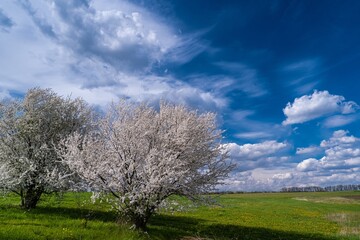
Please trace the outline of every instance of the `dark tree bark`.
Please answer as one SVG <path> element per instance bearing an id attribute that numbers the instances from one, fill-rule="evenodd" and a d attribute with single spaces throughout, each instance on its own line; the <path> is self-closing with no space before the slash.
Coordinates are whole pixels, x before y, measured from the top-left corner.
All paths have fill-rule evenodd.
<path id="1" fill-rule="evenodd" d="M 143 231 L 146 231 L 147 227 L 147 223 L 149 218 L 151 217 L 149 216 L 135 216 L 132 220 L 133 223 L 135 227 L 135 229 Z"/>
<path id="2" fill-rule="evenodd" d="M 22 207 L 28 210 L 32 209 L 36 207 L 39 200 L 44 190 L 41 188 L 36 188 L 33 186 L 31 186 L 27 188 L 23 190 L 22 189 L 21 203 Z"/>

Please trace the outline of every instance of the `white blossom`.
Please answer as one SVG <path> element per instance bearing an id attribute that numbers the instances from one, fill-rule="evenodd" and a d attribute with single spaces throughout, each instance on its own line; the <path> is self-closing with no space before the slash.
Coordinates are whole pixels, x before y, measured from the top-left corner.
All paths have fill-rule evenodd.
<path id="1" fill-rule="evenodd" d="M 191 111 L 182 106 L 174 106 L 161 102 L 159 112 L 144 104 L 132 104 L 122 100 L 118 105 L 113 104 L 104 118 L 100 120 L 97 130 L 88 135 L 84 138 L 77 133 L 72 135 L 65 143 L 61 151 L 64 161 L 96 190 L 110 194 L 114 197 L 111 201 L 114 207 L 132 222 L 136 228 L 144 229 L 149 218 L 166 198 L 174 194 L 182 195 L 195 200 L 199 195 L 213 190 L 229 172 L 232 166 L 227 163 L 227 154 L 221 146 L 222 131 L 218 130 L 215 120 L 215 115 L 211 113 L 200 114 L 195 111 Z"/>
<path id="2" fill-rule="evenodd" d="M 43 89 L 36 88 L 29 90 L 23 101 L 16 101 L 4 102 L 0 104 L 0 186 L 4 189 L 12 191 L 20 195 L 22 200 L 22 206 L 26 208 L 31 208 L 35 207 L 43 192 L 56 191 L 64 187 L 69 187 L 69 181 L 70 177 L 64 178 L 66 176 L 71 176 L 68 167 L 62 164 L 55 149 L 63 138 L 74 132 L 83 135 L 91 125 L 92 112 L 85 102 L 80 99 L 71 100 L 69 97 L 65 99 L 57 95 L 49 89 Z"/>

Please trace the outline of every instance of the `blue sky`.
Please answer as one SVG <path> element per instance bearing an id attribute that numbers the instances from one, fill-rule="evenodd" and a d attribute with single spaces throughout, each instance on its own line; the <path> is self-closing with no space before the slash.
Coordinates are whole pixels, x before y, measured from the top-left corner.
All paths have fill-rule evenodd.
<path id="1" fill-rule="evenodd" d="M 136 101 L 145 100 L 155 104 L 160 98 L 201 110 L 217 112 L 220 125 L 226 131 L 224 143 L 237 167 L 227 180 L 223 190 L 277 190 L 284 186 L 330 185 L 360 183 L 360 155 L 359 107 L 360 67 L 360 1 L 355 0 L 341 1 L 290 1 L 286 0 L 226 1 L 199 0 L 195 1 L 135 0 L 131 1 L 87 0 L 52 1 L 19 0 L 17 1 L 0 1 L 0 99 L 21 97 L 31 87 L 51 88 L 61 95 L 80 96 L 90 103 L 101 107 L 118 98 L 126 98 Z"/>

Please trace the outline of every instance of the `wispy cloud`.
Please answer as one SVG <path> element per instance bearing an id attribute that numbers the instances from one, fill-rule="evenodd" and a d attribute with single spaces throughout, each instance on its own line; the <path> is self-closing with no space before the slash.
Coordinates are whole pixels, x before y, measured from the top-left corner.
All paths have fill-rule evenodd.
<path id="1" fill-rule="evenodd" d="M 237 85 L 236 88 L 245 93 L 250 97 L 260 97 L 268 94 L 268 90 L 266 88 L 263 84 L 264 81 L 261 81 L 257 70 L 246 65 L 242 63 L 232 62 L 218 62 L 214 64 L 224 70 L 222 71 L 228 72 L 235 80 Z"/>
<path id="2" fill-rule="evenodd" d="M 297 155 L 301 155 L 316 154 L 322 151 L 322 149 L 320 147 L 316 146 L 309 146 L 311 147 L 298 148 L 296 149 L 296 153 Z"/>
<path id="3" fill-rule="evenodd" d="M 232 111 L 228 119 L 227 120 L 227 124 L 233 126 L 236 130 L 233 136 L 236 138 L 247 141 L 247 142 L 262 141 L 274 139 L 280 139 L 288 136 L 292 129 L 287 126 L 282 125 L 275 122 L 260 120 L 258 119 L 262 117 L 257 116 L 257 111 L 253 110 L 242 109 L 244 110 L 240 110 Z"/>
<path id="4" fill-rule="evenodd" d="M 332 128 L 344 126 L 354 122 L 355 121 L 359 119 L 359 117 L 357 114 L 353 114 L 351 115 L 337 115 L 329 117 L 324 121 L 323 125 L 328 128 Z"/>
<path id="5" fill-rule="evenodd" d="M 312 91 L 320 82 L 319 74 L 321 73 L 321 60 L 318 58 L 308 59 L 302 60 L 288 64 L 281 68 L 281 77 L 287 86 L 293 90 L 295 90 L 295 94 L 305 94 Z"/>
<path id="6" fill-rule="evenodd" d="M 183 35 L 179 35 L 176 37 L 177 41 L 176 45 L 174 46 L 166 53 L 167 61 L 174 62 L 178 64 L 183 64 L 189 62 L 197 56 L 202 53 L 210 49 L 210 43 L 207 41 L 200 38 L 209 30 L 204 30 L 189 34 Z"/>
<path id="7" fill-rule="evenodd" d="M 254 131 L 250 132 L 244 132 L 235 134 L 235 137 L 239 138 L 248 139 L 261 139 L 273 137 L 273 134 L 269 133 L 271 132 L 261 131 Z"/>

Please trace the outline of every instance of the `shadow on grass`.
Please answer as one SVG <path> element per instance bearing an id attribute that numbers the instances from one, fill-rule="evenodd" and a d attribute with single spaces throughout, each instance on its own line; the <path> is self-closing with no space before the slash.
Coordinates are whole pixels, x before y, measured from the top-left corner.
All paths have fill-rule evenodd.
<path id="1" fill-rule="evenodd" d="M 149 225 L 149 234 L 152 239 L 209 239 L 222 240 L 229 239 L 234 240 L 238 239 L 244 240 L 246 239 L 251 240 L 255 239 L 260 240 L 334 240 L 338 238 L 335 238 L 321 235 L 282 231 L 263 228 L 251 227 L 223 224 L 212 224 L 206 220 L 186 217 L 161 215 L 157 215 L 152 218 Z"/>
<path id="2" fill-rule="evenodd" d="M 79 219 L 96 220 L 106 222 L 117 222 L 117 215 L 113 212 L 106 211 L 95 204 L 84 204 L 84 201 L 88 199 L 82 195 L 77 195 L 73 194 L 71 199 L 63 200 L 70 197 L 59 197 L 53 194 L 49 194 L 43 196 L 38 203 L 37 207 L 30 210 L 26 210 L 20 206 L 20 203 L 16 204 L 20 199 L 15 195 L 11 195 L 11 197 L 5 198 L 0 199 L 0 211 L 2 210 L 9 211 L 11 208 L 13 212 L 21 213 L 25 213 L 29 215 L 37 216 L 35 215 L 46 215 L 50 217 L 58 218 L 59 217 L 71 219 Z M 72 206 L 65 206 L 70 205 Z"/>
<path id="3" fill-rule="evenodd" d="M 198 235 L 198 229 L 201 229 L 201 225 L 205 222 L 203 220 L 194 218 L 187 217 L 171 216 L 158 215 L 154 215 L 150 220 L 148 227 L 148 232 L 152 240 L 153 239 L 180 239 L 185 236 L 193 236 Z"/>
<path id="4" fill-rule="evenodd" d="M 60 216 L 66 218 L 77 219 L 81 219 L 96 220 L 106 222 L 114 222 L 118 219 L 117 218 L 116 214 L 113 212 L 108 212 L 99 210 L 80 208 L 55 207 L 47 207 L 39 206 L 29 211 L 29 214 L 35 214 L 33 215 L 43 214 L 49 216 L 59 217 Z"/>

